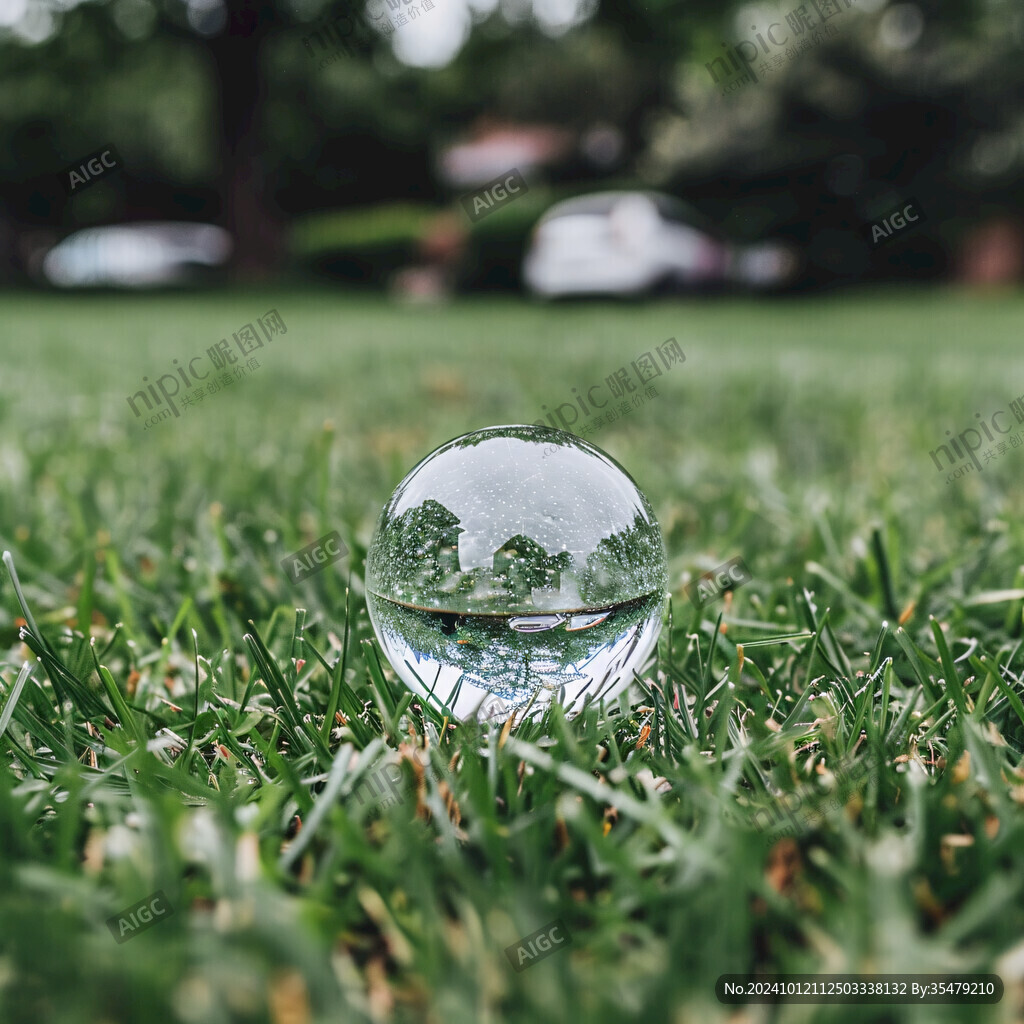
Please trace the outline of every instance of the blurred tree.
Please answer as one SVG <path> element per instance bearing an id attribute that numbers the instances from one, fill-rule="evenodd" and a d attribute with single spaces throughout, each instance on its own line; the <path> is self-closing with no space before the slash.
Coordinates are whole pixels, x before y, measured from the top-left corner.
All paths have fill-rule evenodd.
<path id="1" fill-rule="evenodd" d="M 832 231 L 846 237 L 888 193 L 910 188 L 926 207 L 939 205 L 948 224 L 969 215 L 973 196 L 1003 208 L 1018 202 L 1023 165 L 1024 13 L 998 0 L 930 0 L 849 9 L 835 19 L 839 34 L 801 54 L 787 48 L 780 67 L 724 98 L 705 65 L 750 35 L 735 19 L 764 17 L 736 0 L 579 0 L 573 23 L 553 27 L 542 0 L 502 0 L 488 13 L 466 8 L 472 29 L 448 65 L 433 70 L 405 65 L 392 52 L 391 39 L 373 28 L 375 13 L 395 13 L 380 0 L 368 14 L 352 15 L 346 0 L 116 0 L 73 4 L 37 0 L 12 32 L 0 28 L 0 232 L 24 267 L 37 234 L 125 218 L 182 216 L 219 221 L 235 235 L 238 273 L 259 277 L 274 269 L 284 253 L 285 220 L 312 209 L 400 199 L 427 203 L 449 200 L 436 175 L 438 152 L 481 117 L 562 124 L 581 140 L 578 155 L 559 172 L 577 182 L 612 174 L 706 200 L 705 209 L 752 237 L 772 231 L 787 232 L 831 274 L 851 272 L 864 253 L 836 266 Z M 124 156 L 126 170 L 67 200 L 55 172 L 110 141 Z M 348 15 L 361 24 L 347 52 L 323 54 L 304 41 L 327 23 Z M 852 193 L 833 190 L 834 161 L 853 156 L 862 162 L 861 180 Z M 607 149 L 618 153 L 604 163 L 584 157 L 589 132 Z"/>
<path id="2" fill-rule="evenodd" d="M 0 114 L 1 174 L 7 219 L 22 232 L 33 227 L 67 231 L 81 225 L 139 215 L 166 216 L 177 213 L 219 221 L 236 237 L 236 270 L 249 277 L 272 270 L 283 251 L 283 217 L 313 204 L 336 205 L 339 191 L 351 202 L 393 197 L 438 198 L 430 172 L 437 147 L 485 112 L 508 118 L 556 121 L 582 130 L 596 122 L 623 129 L 628 152 L 641 145 L 645 113 L 663 101 L 680 33 L 658 25 L 672 4 L 607 3 L 585 24 L 556 39 L 540 32 L 537 19 L 514 17 L 503 7 L 482 18 L 455 60 L 438 71 L 407 67 L 395 59 L 385 36 L 363 27 L 350 38 L 357 43 L 324 69 L 318 44 L 302 43 L 325 24 L 352 15 L 346 3 L 319 6 L 278 0 L 118 0 L 36 9 L 39 16 L 17 36 L 0 36 L 0 94 L 10 99 Z M 125 158 L 126 173 L 69 202 L 60 191 L 55 172 L 111 140 Z"/>
<path id="3" fill-rule="evenodd" d="M 806 284 L 819 285 L 867 277 L 938 276 L 950 270 L 950 253 L 971 221 L 981 215 L 985 205 L 1008 212 L 1020 208 L 1024 175 L 1024 92 L 1024 13 L 999 0 L 925 0 L 860 9 L 854 0 L 851 9 L 836 3 L 831 36 L 823 35 L 816 13 L 823 4 L 805 6 L 818 32 L 804 31 L 803 48 L 795 45 L 793 24 L 779 13 L 779 37 L 789 42 L 754 61 L 756 81 L 744 81 L 744 63 L 726 79 L 714 58 L 756 36 L 753 24 L 737 26 L 734 6 L 721 11 L 716 30 L 702 29 L 679 71 L 675 102 L 662 115 L 639 165 L 649 181 L 693 199 L 734 234 L 751 238 L 780 233 L 795 241 L 806 258 Z M 928 229 L 872 252 L 864 226 L 910 197 L 920 200 L 930 220 Z M 763 34 L 768 18 L 760 12 L 749 16 Z"/>

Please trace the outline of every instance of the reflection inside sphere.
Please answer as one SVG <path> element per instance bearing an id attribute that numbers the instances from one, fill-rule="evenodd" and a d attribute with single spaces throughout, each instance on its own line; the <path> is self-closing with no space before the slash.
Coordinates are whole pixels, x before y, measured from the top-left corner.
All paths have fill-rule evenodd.
<path id="1" fill-rule="evenodd" d="M 440 708 L 448 708 L 461 720 L 478 714 L 482 704 L 488 709 L 487 717 L 502 720 L 513 711 L 523 711 L 533 701 L 530 713 L 540 713 L 552 701 L 576 712 L 589 696 L 596 700 L 611 696 L 632 680 L 633 671 L 640 669 L 656 643 L 665 605 L 665 594 L 658 593 L 585 615 L 556 614 L 532 617 L 527 623 L 522 616 L 479 616 L 431 611 L 405 606 L 368 595 L 368 605 L 374 628 L 387 657 L 405 684 Z M 502 706 L 486 700 L 490 694 L 502 700 Z"/>
<path id="2" fill-rule="evenodd" d="M 382 512 L 367 555 L 367 601 L 374 630 L 391 665 L 410 688 L 461 718 L 476 715 L 486 699 L 487 717 L 500 719 L 529 706 L 537 714 L 553 701 L 575 711 L 589 698 L 610 698 L 625 688 L 655 646 L 664 610 L 667 572 L 663 540 L 651 506 L 624 469 L 597 447 L 571 434 L 541 426 L 508 426 L 480 430 L 442 445 L 404 477 Z"/>

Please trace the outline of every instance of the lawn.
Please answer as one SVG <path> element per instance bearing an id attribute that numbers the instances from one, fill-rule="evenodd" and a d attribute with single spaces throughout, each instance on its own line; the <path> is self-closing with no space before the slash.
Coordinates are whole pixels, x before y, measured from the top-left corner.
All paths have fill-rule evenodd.
<path id="1" fill-rule="evenodd" d="M 1024 652 L 1023 408 L 1022 295 L 886 290 L 809 299 L 538 305 L 485 297 L 433 308 L 306 289 L 159 296 L 5 296 L 0 371 L 0 538 L 21 583 L 0 569 L 0 1021 L 65 1024 L 587 1021 L 1013 1021 L 1024 1015 Z M 582 431 L 630 471 L 658 514 L 668 550 L 672 604 L 655 663 L 616 705 L 491 731 L 452 725 L 408 695 L 378 651 L 364 603 L 363 562 L 378 512 L 406 471 L 443 441 L 477 427 L 538 420 L 625 375 L 634 385 L 645 352 L 662 374 L 618 398 L 619 415 Z M 750 973 L 999 973 L 1006 991 L 999 1005 L 721 1005 L 714 992 L 719 975 Z M 274 308 L 284 323 L 240 379 L 146 428 L 139 389 L 209 367 L 207 354 Z M 739 554 L 754 579 L 700 612 L 685 598 L 685 582 Z M 283 556 L 338 529 L 349 557 L 294 586 L 279 566 Z M 503 950 L 557 920 L 570 940 L 517 972 Z M 686 361 L 658 362 L 659 349 L 674 337 Z M 950 433 L 978 459 L 938 451 Z"/>

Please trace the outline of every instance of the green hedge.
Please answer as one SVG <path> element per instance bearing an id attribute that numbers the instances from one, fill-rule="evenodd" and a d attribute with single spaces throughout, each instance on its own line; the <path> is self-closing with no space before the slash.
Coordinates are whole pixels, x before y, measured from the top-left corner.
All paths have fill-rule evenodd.
<path id="1" fill-rule="evenodd" d="M 291 240 L 292 256 L 300 266 L 311 267 L 356 283 L 384 286 L 395 269 L 419 260 L 419 245 L 429 229 L 430 222 L 446 209 L 455 211 L 467 230 L 467 243 L 458 274 L 460 288 L 518 290 L 521 286 L 521 264 L 532 230 L 540 218 L 554 203 L 586 192 L 631 186 L 616 183 L 581 187 L 579 182 L 555 186 L 537 185 L 515 200 L 472 223 L 456 197 L 448 207 L 402 202 L 321 212 L 304 217 L 293 225 Z"/>
<path id="2" fill-rule="evenodd" d="M 292 257 L 300 266 L 309 267 L 359 283 L 383 286 L 395 268 L 415 261 L 419 242 L 430 221 L 438 212 L 438 208 L 427 204 L 388 203 L 372 206 L 326 211 L 304 217 L 293 225 L 291 240 Z"/>

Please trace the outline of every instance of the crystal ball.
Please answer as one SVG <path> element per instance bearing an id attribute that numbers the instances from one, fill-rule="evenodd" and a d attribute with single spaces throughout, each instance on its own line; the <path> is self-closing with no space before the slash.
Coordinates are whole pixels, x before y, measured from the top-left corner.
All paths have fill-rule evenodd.
<path id="1" fill-rule="evenodd" d="M 406 475 L 381 511 L 367 555 L 366 586 L 369 613 L 377 639 L 394 670 L 410 689 L 457 719 L 537 716 L 552 702 L 576 712 L 589 700 L 612 699 L 627 687 L 656 644 L 666 607 L 668 574 L 663 538 L 650 504 L 628 473 L 598 447 L 572 434 L 542 425 L 493 426 L 457 437 L 434 450 Z"/>

